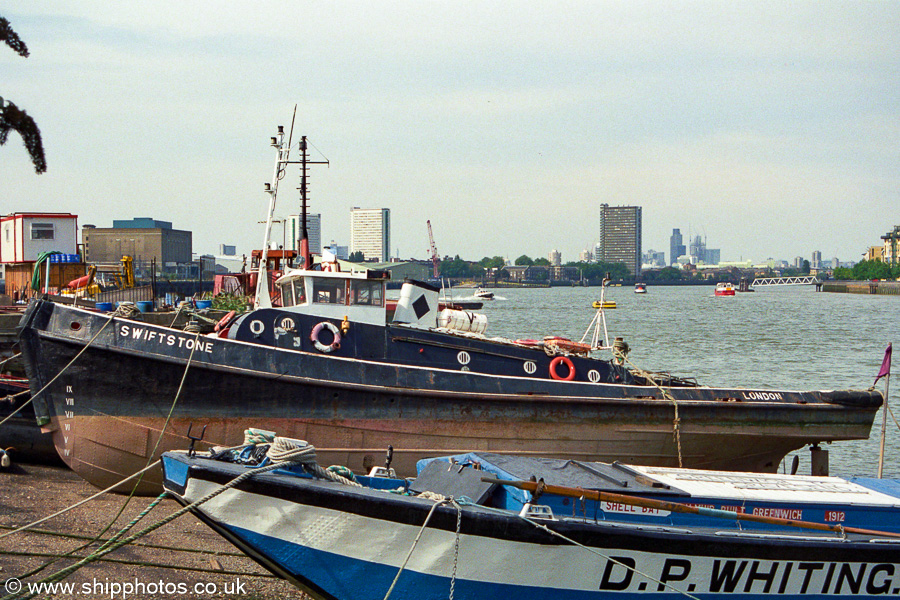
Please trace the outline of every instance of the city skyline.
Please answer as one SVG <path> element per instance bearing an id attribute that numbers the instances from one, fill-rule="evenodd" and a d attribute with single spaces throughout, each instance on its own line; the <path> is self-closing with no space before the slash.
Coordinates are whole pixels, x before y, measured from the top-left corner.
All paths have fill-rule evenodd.
<path id="1" fill-rule="evenodd" d="M 346 211 L 353 206 L 384 206 L 392 209 L 393 236 L 389 254 L 424 257 L 428 242 L 425 220 L 432 221 L 436 245 L 463 256 L 544 255 L 555 246 L 568 261 L 595 242 L 600 204 L 643 206 L 644 245 L 663 249 L 673 223 L 703 225 L 727 260 L 805 255 L 812 239 L 825 256 L 860 257 L 887 228 L 881 217 L 894 211 L 900 195 L 900 118 L 896 74 L 900 69 L 900 4 L 877 2 L 809 4 L 676 3 L 566 2 L 520 10 L 512 5 L 398 2 L 385 6 L 355 4 L 322 11 L 315 2 L 251 8 L 238 3 L 134 3 L 127 9 L 64 0 L 50 4 L 10 0 L 0 10 L 31 51 L 28 58 L 0 51 L 4 79 L 0 95 L 28 111 L 41 129 L 49 170 L 37 176 L 16 134 L 0 150 L 0 178 L 6 212 L 37 209 L 80 214 L 83 223 L 97 222 L 125 206 L 134 214 L 158 214 L 196 233 L 196 248 L 214 250 L 225 232 L 242 253 L 261 246 L 268 198 L 261 186 L 273 176 L 270 137 L 281 124 L 288 130 L 297 103 L 294 139 L 309 135 L 310 152 L 331 164 L 310 169 L 310 208 L 330 227 L 323 239 L 350 240 Z M 277 218 L 299 213 L 298 174 L 288 171 L 276 212 Z"/>
<path id="2" fill-rule="evenodd" d="M 461 254 L 450 248 L 445 252 L 440 252 L 441 256 L 458 257 L 475 263 L 485 257 L 502 256 L 511 263 L 524 254 L 532 259 L 549 258 L 553 262 L 552 255 L 557 254 L 562 264 L 577 262 L 588 262 L 597 260 L 599 242 L 588 249 L 583 250 L 576 256 L 568 257 L 553 246 L 543 253 L 530 254 L 515 250 L 505 254 L 496 253 L 479 256 Z M 817 248 L 807 250 L 802 254 L 791 257 L 779 256 L 764 252 L 758 256 L 748 257 L 721 261 L 727 263 L 749 262 L 758 265 L 773 261 L 780 261 L 790 265 L 796 262 L 798 257 L 809 261 L 815 266 L 817 260 L 827 267 L 837 258 L 841 264 L 855 263 L 863 259 L 865 252 L 861 252 L 858 256 L 827 256 Z M 276 219 L 270 242 L 273 248 L 280 246 L 283 238 L 286 242 L 286 249 L 297 250 L 297 241 L 294 234 L 299 235 L 300 215 L 290 215 L 284 220 Z M 328 228 L 323 226 L 320 213 L 309 213 L 307 227 L 309 235 L 311 252 L 321 254 L 322 239 L 331 239 L 329 246 L 341 246 L 352 252 L 349 240 L 338 240 L 332 237 L 323 236 L 323 231 L 327 232 Z M 171 228 L 173 222 L 160 220 L 153 217 L 131 217 L 125 220 L 123 215 L 118 215 L 100 222 L 111 221 L 108 227 L 135 226 L 131 223 L 145 222 L 145 227 L 150 227 L 152 223 L 160 223 Z M 673 228 L 669 240 L 669 250 L 656 253 L 664 255 L 665 266 L 672 265 L 671 255 L 675 234 L 681 232 L 681 228 Z M 421 253 L 397 256 L 389 253 L 388 259 L 396 257 L 402 260 L 430 260 L 430 256 L 426 250 Z M 385 210 L 388 215 L 387 234 L 390 238 L 390 209 L 361 209 L 355 208 L 350 210 L 351 218 L 354 211 L 369 213 L 373 211 L 383 216 Z M 221 252 L 195 247 L 194 255 L 217 255 Z M 878 235 L 865 248 L 881 246 L 884 235 Z M 216 249 L 224 245 L 237 248 L 229 239 L 222 239 L 216 242 Z M 646 246 L 648 250 L 640 254 L 652 253 L 655 245 L 643 243 L 638 248 Z M 679 256 L 687 254 L 688 245 L 680 244 L 681 251 Z M 702 245 L 705 250 L 707 237 L 696 234 L 693 238 L 703 238 Z M 84 228 L 99 227 L 94 224 L 85 224 L 79 228 L 79 232 Z M 249 254 L 249 250 L 245 251 L 237 249 L 236 255 Z M 385 232 L 379 220 L 379 228 L 381 236 Z M 721 249 L 708 250 L 718 256 Z M 640 212 L 641 207 L 610 207 L 636 209 Z M 279 228 L 284 228 L 281 232 L 283 236 L 279 236 Z M 714 261 L 707 264 L 715 264 L 719 261 Z"/>

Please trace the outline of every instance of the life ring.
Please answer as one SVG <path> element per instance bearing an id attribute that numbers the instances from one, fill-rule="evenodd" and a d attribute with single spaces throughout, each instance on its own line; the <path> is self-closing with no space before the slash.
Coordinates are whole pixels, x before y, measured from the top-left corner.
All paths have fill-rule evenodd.
<path id="1" fill-rule="evenodd" d="M 324 353 L 329 353 L 340 348 L 340 340 L 341 342 L 340 332 L 337 326 L 330 322 L 321 322 L 314 326 L 310 335 L 310 339 L 313 343 L 316 349 Z M 327 329 L 333 334 L 333 340 L 331 344 L 327 345 L 320 341 L 319 336 L 323 329 Z"/>
<path id="2" fill-rule="evenodd" d="M 229 325 L 231 320 L 235 317 L 237 311 L 231 310 L 219 320 L 214 327 L 214 331 L 218 332 L 224 329 Z"/>
<path id="3" fill-rule="evenodd" d="M 576 374 L 573 362 L 566 356 L 558 356 L 551 360 L 549 367 L 549 373 L 551 378 L 555 380 L 572 381 Z M 568 369 L 568 375 L 565 377 L 561 377 L 557 372 L 557 367 L 561 364 L 565 364 Z"/>

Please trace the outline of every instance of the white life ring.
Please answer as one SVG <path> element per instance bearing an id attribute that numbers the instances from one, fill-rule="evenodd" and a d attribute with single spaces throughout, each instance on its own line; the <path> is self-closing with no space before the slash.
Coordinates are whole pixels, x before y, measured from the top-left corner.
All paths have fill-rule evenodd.
<path id="1" fill-rule="evenodd" d="M 326 322 L 321 322 L 314 326 L 310 335 L 310 339 L 313 343 L 316 349 L 324 353 L 329 353 L 340 348 L 341 337 L 340 336 L 340 332 L 337 326 L 330 322 L 324 321 Z M 319 336 L 323 329 L 327 329 L 333 334 L 333 340 L 330 345 L 326 345 L 319 340 Z"/>

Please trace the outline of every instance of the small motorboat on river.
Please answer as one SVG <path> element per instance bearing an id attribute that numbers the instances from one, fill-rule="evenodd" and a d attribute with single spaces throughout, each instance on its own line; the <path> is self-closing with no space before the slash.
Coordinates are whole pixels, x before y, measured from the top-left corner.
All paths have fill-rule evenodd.
<path id="1" fill-rule="evenodd" d="M 716 284 L 715 292 L 715 296 L 735 296 L 735 290 L 733 286 L 730 282 L 720 282 Z"/>
<path id="2" fill-rule="evenodd" d="M 238 444 L 246 428 L 261 425 L 294 438 L 319 440 L 322 460 L 364 471 L 389 443 L 395 447 L 395 469 L 404 476 L 414 473 L 417 459 L 475 450 L 598 461 L 620 460 L 635 464 L 774 472 L 787 452 L 818 443 L 867 438 L 882 397 L 878 390 L 798 391 L 703 386 L 691 379 L 643 370 L 629 363 L 627 343 L 608 340 L 601 294 L 592 338 L 578 342 L 551 335 L 538 342 L 487 337 L 485 316 L 469 311 L 439 308 L 439 289 L 423 282 L 405 281 L 391 321 L 387 317 L 385 291 L 389 273 L 369 270 L 349 272 L 314 264 L 302 228 L 300 268 L 286 268 L 276 283 L 278 303 L 271 302 L 267 285 L 258 285 L 253 311 L 225 316 L 209 336 L 141 322 L 140 317 L 100 312 L 43 299 L 32 300 L 21 320 L 19 334 L 38 423 L 53 437 L 59 455 L 77 473 L 96 486 L 108 487 L 144 467 L 162 452 L 186 446 L 188 426 L 207 427 L 202 446 Z M 276 140 L 276 174 L 288 165 L 289 146 L 281 132 Z M 272 185 L 267 230 L 271 232 L 279 175 Z M 156 494 L 160 479 L 147 478 L 139 491 Z M 303 174 L 308 168 L 305 136 L 300 147 Z M 263 256 L 257 281 L 269 281 Z M 304 176 L 301 185 L 304 216 L 306 192 Z"/>

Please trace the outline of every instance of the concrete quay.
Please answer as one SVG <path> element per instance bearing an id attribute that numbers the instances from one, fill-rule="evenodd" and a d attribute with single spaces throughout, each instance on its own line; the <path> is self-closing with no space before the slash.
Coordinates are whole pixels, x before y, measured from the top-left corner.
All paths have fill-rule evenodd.
<path id="1" fill-rule="evenodd" d="M 900 295 L 900 282 L 896 281 L 844 281 L 830 280 L 816 284 L 816 290 L 823 292 L 843 293 L 866 294 L 889 295 Z"/>

